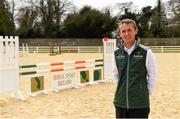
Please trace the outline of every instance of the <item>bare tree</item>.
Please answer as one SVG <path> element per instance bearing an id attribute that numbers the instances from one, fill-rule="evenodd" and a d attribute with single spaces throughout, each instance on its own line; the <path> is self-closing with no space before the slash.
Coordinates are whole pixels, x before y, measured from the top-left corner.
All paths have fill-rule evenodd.
<path id="1" fill-rule="evenodd" d="M 35 6 L 37 11 L 38 11 L 40 19 L 41 19 L 42 28 L 44 29 L 44 33 L 45 31 L 47 36 L 48 34 L 48 36 L 52 34 L 52 30 L 57 28 L 60 27 L 62 21 L 64 16 L 65 15 L 67 10 L 69 9 L 71 4 L 66 0 L 34 0 L 36 1 L 30 4 L 34 4 L 32 5 Z"/>
<path id="2" fill-rule="evenodd" d="M 66 15 L 67 11 L 68 11 L 72 10 L 69 8 L 72 8 L 70 3 L 66 0 L 26 0 L 27 5 L 21 8 L 20 11 L 19 21 L 22 21 L 20 22 L 27 25 L 25 26 L 29 26 L 29 28 L 33 28 L 33 30 L 40 30 L 42 33 L 44 37 L 53 37 L 57 34 L 56 33 L 60 28 L 63 20 Z M 24 21 L 27 20 L 26 22 Z M 25 17 L 27 18 L 24 18 Z"/>
<path id="3" fill-rule="evenodd" d="M 126 14 L 127 12 L 131 12 L 131 11 L 135 12 L 137 8 L 136 7 L 133 3 L 134 2 L 126 2 L 122 3 L 117 3 L 116 6 L 119 10 L 119 11 L 120 16 L 121 14 Z M 124 12 L 125 13 L 123 13 L 123 12 Z"/>
<path id="4" fill-rule="evenodd" d="M 166 5 L 168 10 L 169 10 L 170 15 L 174 18 L 175 21 L 180 21 L 180 0 L 170 0 L 166 3 L 168 4 Z"/>

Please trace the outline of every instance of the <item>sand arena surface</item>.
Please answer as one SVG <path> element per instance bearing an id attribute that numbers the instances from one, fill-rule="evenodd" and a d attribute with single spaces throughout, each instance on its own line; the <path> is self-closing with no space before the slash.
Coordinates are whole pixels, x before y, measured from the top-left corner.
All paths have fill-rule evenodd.
<path id="1" fill-rule="evenodd" d="M 45 75 L 45 89 L 47 87 L 48 95 L 39 94 L 34 98 L 28 96 L 27 93 L 30 89 L 29 85 L 29 81 L 30 77 L 26 76 L 22 76 L 20 79 L 20 88 L 22 93 L 27 100 L 23 102 L 11 97 L 8 92 L 0 94 L 0 118 L 69 118 L 114 118 L 115 116 L 113 103 L 113 98 L 115 90 L 115 84 L 111 83 L 103 83 L 91 86 L 88 86 L 77 89 L 71 89 L 63 90 L 58 93 L 52 92 L 51 82 L 48 77 L 48 75 Z M 151 109 L 150 118 L 180 118 L 180 61 L 180 54 L 172 54 L 169 53 L 165 54 L 156 54 L 158 69 L 158 78 L 155 89 L 151 98 Z M 80 54 L 65 54 L 54 56 L 48 56 L 48 54 L 32 54 L 29 56 L 19 58 L 21 65 L 24 64 L 48 63 L 55 62 L 88 59 L 97 59 L 102 58 L 103 54 L 89 53 L 82 53 Z"/>

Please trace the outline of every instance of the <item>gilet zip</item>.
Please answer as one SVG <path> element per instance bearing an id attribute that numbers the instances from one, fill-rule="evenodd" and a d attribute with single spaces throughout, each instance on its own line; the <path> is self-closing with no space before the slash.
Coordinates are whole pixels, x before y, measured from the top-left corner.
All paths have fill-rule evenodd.
<path id="1" fill-rule="evenodd" d="M 127 68 L 127 72 L 126 85 L 126 98 L 127 104 L 127 108 L 129 108 L 129 95 L 128 97 L 129 93 L 128 95 L 128 90 L 129 76 L 129 61 L 130 57 L 131 56 L 127 55 L 128 57 Z"/>

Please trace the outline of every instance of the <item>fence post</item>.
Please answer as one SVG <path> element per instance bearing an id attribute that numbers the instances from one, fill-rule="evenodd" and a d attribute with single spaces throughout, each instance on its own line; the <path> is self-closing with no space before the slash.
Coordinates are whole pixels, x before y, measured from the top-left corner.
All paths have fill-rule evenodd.
<path id="1" fill-rule="evenodd" d="M 163 49 L 164 49 L 162 45 L 161 47 L 161 53 L 163 53 Z"/>
<path id="2" fill-rule="evenodd" d="M 27 43 L 26 44 L 26 55 L 29 55 L 29 49 Z"/>
<path id="3" fill-rule="evenodd" d="M 37 45 L 36 49 L 36 53 L 39 53 L 39 49 Z"/>
<path id="4" fill-rule="evenodd" d="M 80 47 L 78 45 L 78 53 L 80 53 Z"/>
<path id="5" fill-rule="evenodd" d="M 98 46 L 98 53 L 101 53 L 101 48 L 102 47 Z"/>

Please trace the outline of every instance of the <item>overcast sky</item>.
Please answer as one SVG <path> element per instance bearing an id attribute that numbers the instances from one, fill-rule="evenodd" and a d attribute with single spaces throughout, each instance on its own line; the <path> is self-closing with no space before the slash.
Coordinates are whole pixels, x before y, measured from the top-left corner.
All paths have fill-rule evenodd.
<path id="1" fill-rule="evenodd" d="M 67 0 L 72 3 L 79 9 L 81 9 L 83 6 L 88 5 L 92 7 L 92 8 L 96 8 L 97 9 L 102 10 L 102 9 L 107 7 L 110 8 L 110 12 L 111 12 L 113 16 L 115 16 L 120 12 L 117 6 L 117 2 L 118 3 L 133 2 L 133 5 L 135 5 L 135 8 L 130 8 L 133 10 L 140 11 L 143 7 L 147 6 L 151 6 L 153 7 L 158 4 L 157 3 L 158 0 Z M 22 4 L 18 4 L 17 7 L 23 5 L 23 2 L 27 3 L 24 1 L 26 0 L 13 0 L 18 3 L 19 2 Z M 163 3 L 168 1 L 170 0 L 161 0 L 162 3 L 163 1 Z M 12 0 L 7 0 L 10 1 Z"/>
<path id="2" fill-rule="evenodd" d="M 132 2 L 133 2 L 136 7 L 137 5 L 137 9 L 140 10 L 142 10 L 140 9 L 146 6 L 150 6 L 155 7 L 153 6 L 157 5 L 157 0 L 68 0 L 70 1 L 80 9 L 81 8 L 85 5 L 87 5 L 91 6 L 95 8 L 102 9 L 104 7 L 111 7 L 111 8 L 115 7 L 117 3 Z M 165 2 L 169 0 L 161 0 L 161 2 Z M 115 15 L 116 12 L 117 11 L 113 11 Z"/>
<path id="3" fill-rule="evenodd" d="M 76 6 L 81 7 L 85 5 L 89 5 L 94 7 L 97 8 L 101 8 L 105 6 L 112 6 L 116 4 L 117 3 L 131 2 L 131 1 L 137 6 L 139 7 L 137 8 L 141 8 L 145 6 L 152 6 L 156 5 L 158 0 L 70 0 L 68 1 L 72 1 Z M 160 0 L 163 2 L 167 1 L 169 0 Z"/>

